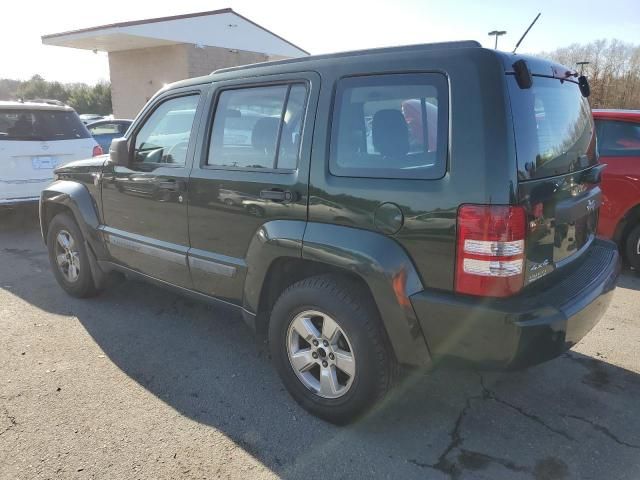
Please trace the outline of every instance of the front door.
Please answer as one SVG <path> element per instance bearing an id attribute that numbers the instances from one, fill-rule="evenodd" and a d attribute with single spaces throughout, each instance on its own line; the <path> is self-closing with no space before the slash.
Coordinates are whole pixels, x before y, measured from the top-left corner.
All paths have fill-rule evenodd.
<path id="1" fill-rule="evenodd" d="M 197 156 L 189 183 L 189 228 L 192 248 L 189 253 L 189 262 L 195 289 L 233 303 L 240 303 L 247 266 L 245 260 L 251 242 L 265 223 L 280 220 L 291 220 L 303 225 L 307 215 L 307 184 L 313 121 L 320 80 L 318 75 L 313 73 L 285 75 L 276 75 L 257 80 L 216 82 L 212 96 L 212 105 L 204 132 L 203 149 Z"/>
<path id="2" fill-rule="evenodd" d="M 187 216 L 187 197 L 186 188 L 195 138 L 198 107 L 201 96 L 199 91 L 190 90 L 159 99 L 147 109 L 132 131 L 130 142 L 133 152 L 128 166 L 115 166 L 111 164 L 105 169 L 102 191 L 105 239 L 111 255 L 116 262 L 150 276 L 179 286 L 190 287 L 191 283 L 186 257 L 189 246 Z"/>

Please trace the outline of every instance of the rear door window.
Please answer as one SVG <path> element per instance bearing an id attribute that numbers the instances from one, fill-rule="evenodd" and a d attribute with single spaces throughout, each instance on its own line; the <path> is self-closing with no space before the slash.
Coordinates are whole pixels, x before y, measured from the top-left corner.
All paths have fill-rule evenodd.
<path id="1" fill-rule="evenodd" d="M 518 174 L 521 180 L 541 178 L 560 175 L 590 167 L 598 162 L 595 150 L 595 134 L 591 112 L 587 99 L 581 95 L 578 85 L 572 82 L 551 78 L 534 76 L 532 88 L 520 89 L 513 75 L 508 75 L 507 81 L 509 86 L 514 125 L 517 152 Z"/>
<path id="2" fill-rule="evenodd" d="M 448 105 L 446 79 L 442 74 L 424 73 L 420 74 L 396 74 L 350 77 L 339 80 L 336 94 L 331 141 L 330 170 L 333 175 L 351 177 L 428 179 L 442 178 L 446 169 Z"/>
<path id="3" fill-rule="evenodd" d="M 90 134 L 79 118 L 75 111 L 18 109 L 0 110 L 0 140 L 27 141 L 50 141 L 89 138 Z"/>
<path id="4" fill-rule="evenodd" d="M 640 123 L 612 120 L 596 120 L 599 153 L 603 156 L 640 156 Z"/>

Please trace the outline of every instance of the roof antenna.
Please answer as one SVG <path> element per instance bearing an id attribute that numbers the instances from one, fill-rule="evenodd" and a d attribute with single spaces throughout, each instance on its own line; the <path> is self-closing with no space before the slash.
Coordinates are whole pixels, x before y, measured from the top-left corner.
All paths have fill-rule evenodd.
<path id="1" fill-rule="evenodd" d="M 514 48 L 513 53 L 515 54 L 516 51 L 519 46 L 525 37 L 541 15 L 541 13 L 538 13 L 538 14 L 517 43 Z"/>

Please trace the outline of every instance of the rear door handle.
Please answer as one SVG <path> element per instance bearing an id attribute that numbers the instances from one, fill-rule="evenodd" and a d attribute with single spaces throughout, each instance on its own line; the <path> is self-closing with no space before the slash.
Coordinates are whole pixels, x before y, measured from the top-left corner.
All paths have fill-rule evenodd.
<path id="1" fill-rule="evenodd" d="M 173 180 L 175 179 L 170 179 L 168 180 L 160 181 L 158 185 L 158 188 L 166 190 L 177 191 L 183 190 L 182 189 L 182 183 L 184 182 Z"/>
<path id="2" fill-rule="evenodd" d="M 276 202 L 287 203 L 292 201 L 294 197 L 293 192 L 286 190 L 274 189 L 269 190 L 264 190 L 260 191 L 260 198 Z"/>

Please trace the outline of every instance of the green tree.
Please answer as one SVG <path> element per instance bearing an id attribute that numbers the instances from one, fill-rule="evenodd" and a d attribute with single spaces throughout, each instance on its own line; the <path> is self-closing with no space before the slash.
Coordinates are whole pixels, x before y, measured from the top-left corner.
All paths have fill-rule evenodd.
<path id="1" fill-rule="evenodd" d="M 85 113 L 94 113 L 105 115 L 112 113 L 111 92 L 111 85 L 107 82 L 102 82 L 92 86 L 80 83 L 63 84 L 59 82 L 49 82 L 39 75 L 35 75 L 26 81 L 22 81 L 6 79 L 0 79 L 0 99 L 14 100 L 19 99 L 29 100 L 36 99 L 47 99 L 58 100 L 71 106 L 80 114 Z"/>
<path id="2" fill-rule="evenodd" d="M 74 86 L 70 91 L 67 103 L 79 113 L 95 113 L 105 115 L 112 113 L 111 94 L 110 84 L 104 83 L 99 83 L 94 86 L 89 86 L 82 84 Z"/>
<path id="3" fill-rule="evenodd" d="M 0 100 L 4 100 L 13 99 L 16 97 L 16 93 L 18 88 L 23 82 L 18 80 L 8 79 L 0 79 Z"/>
<path id="4" fill-rule="evenodd" d="M 69 97 L 69 93 L 66 87 L 59 82 L 49 82 L 45 80 L 39 75 L 34 75 L 33 77 L 19 86 L 16 93 L 19 98 L 28 99 L 42 98 L 59 100 L 66 103 Z"/>
<path id="5" fill-rule="evenodd" d="M 607 108 L 640 109 L 640 45 L 628 44 L 616 39 L 610 40 L 600 39 L 587 44 L 574 44 L 549 52 L 541 52 L 539 56 L 549 58 L 567 66 L 576 68 L 588 77 L 591 88 L 591 95 L 589 99 L 592 108 Z M 576 62 L 589 62 L 583 67 L 578 67 Z"/>

